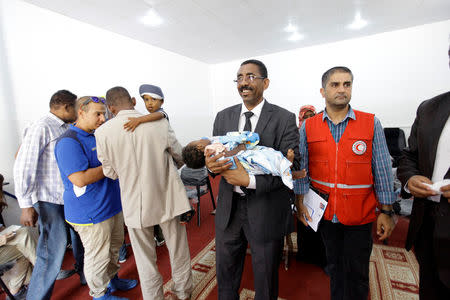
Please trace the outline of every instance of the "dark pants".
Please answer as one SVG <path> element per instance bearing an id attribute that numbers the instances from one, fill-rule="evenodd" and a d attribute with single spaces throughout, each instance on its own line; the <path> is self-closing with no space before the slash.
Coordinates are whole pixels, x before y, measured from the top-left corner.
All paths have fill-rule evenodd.
<path id="1" fill-rule="evenodd" d="M 450 290 L 440 279 L 438 275 L 437 263 L 435 259 L 433 234 L 434 230 L 434 221 L 432 215 L 426 215 L 424 218 L 424 222 L 418 234 L 417 239 L 414 245 L 415 254 L 419 264 L 419 278 L 420 282 L 419 289 L 419 295 L 421 300 L 446 300 L 450 299 Z"/>
<path id="2" fill-rule="evenodd" d="M 323 220 L 320 229 L 326 250 L 327 266 L 330 276 L 330 288 L 332 300 L 366 300 L 368 296 L 369 286 L 369 261 L 372 249 L 373 242 L 371 233 L 372 223 L 359 226 L 347 226 L 340 223 L 335 223 Z"/>
<path id="3" fill-rule="evenodd" d="M 216 264 L 218 287 L 218 296 L 219 300 L 236 300 L 240 298 L 238 293 L 240 285 L 248 243 L 250 245 L 253 271 L 254 275 L 255 300 L 268 300 L 277 299 L 278 295 L 278 272 L 283 246 L 283 239 L 268 241 L 266 242 L 255 240 L 250 231 L 247 213 L 247 199 L 237 194 L 233 193 L 233 205 L 230 223 L 225 230 L 221 230 L 216 227 Z"/>
<path id="4" fill-rule="evenodd" d="M 297 260 L 316 265 L 324 269 L 326 265 L 326 256 L 325 247 L 322 238 L 320 234 L 320 230 L 316 233 L 310 226 L 306 226 L 301 222 L 297 219 L 297 245 L 298 249 L 297 256 Z"/>

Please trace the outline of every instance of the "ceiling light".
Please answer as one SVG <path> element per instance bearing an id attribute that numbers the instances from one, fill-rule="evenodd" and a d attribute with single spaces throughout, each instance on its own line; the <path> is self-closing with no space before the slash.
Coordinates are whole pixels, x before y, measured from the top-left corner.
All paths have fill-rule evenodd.
<path id="1" fill-rule="evenodd" d="M 347 28 L 354 30 L 358 30 L 363 28 L 363 27 L 367 26 L 368 22 L 369 21 L 364 20 L 361 16 L 360 12 L 358 12 L 355 14 L 355 18 L 352 23 L 347 26 Z"/>
<path id="2" fill-rule="evenodd" d="M 295 26 L 291 23 L 289 23 L 284 29 L 285 33 L 286 32 L 292 33 L 297 31 L 297 27 Z"/>
<path id="3" fill-rule="evenodd" d="M 304 35 L 300 34 L 297 32 L 293 32 L 289 38 L 287 39 L 290 41 L 298 41 L 304 39 Z"/>
<path id="4" fill-rule="evenodd" d="M 145 16 L 141 17 L 139 20 L 140 22 L 147 26 L 156 27 L 162 24 L 163 22 L 163 20 L 161 16 L 152 8 L 148 10 Z"/>

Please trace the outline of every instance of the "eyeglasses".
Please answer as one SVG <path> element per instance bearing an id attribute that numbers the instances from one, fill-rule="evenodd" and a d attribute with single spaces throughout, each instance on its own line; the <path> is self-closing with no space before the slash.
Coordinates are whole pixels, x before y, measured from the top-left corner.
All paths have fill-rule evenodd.
<path id="1" fill-rule="evenodd" d="M 98 97 L 92 96 L 90 97 L 83 102 L 82 106 L 87 105 L 88 103 L 92 101 L 92 102 L 97 103 L 101 103 L 105 104 L 105 98 L 103 97 Z"/>
<path id="2" fill-rule="evenodd" d="M 252 75 L 254 74 L 249 74 L 251 75 L 239 76 L 236 78 L 238 79 L 232 80 L 236 83 L 241 83 L 245 80 L 252 82 L 256 79 L 264 79 L 267 77 Z"/>

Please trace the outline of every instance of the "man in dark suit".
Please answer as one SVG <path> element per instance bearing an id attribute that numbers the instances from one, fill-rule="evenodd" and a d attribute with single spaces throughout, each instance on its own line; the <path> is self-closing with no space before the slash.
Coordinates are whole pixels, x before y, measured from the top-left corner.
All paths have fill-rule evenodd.
<path id="1" fill-rule="evenodd" d="M 446 179 L 450 179 L 450 91 L 423 102 L 418 108 L 416 118 L 412 126 L 407 148 L 404 149 L 398 170 L 398 176 L 406 191 L 414 196 L 413 206 L 406 244 L 406 249 L 410 250 L 413 245 L 420 268 L 420 287 L 419 291 L 420 299 L 428 300 L 441 299 L 450 299 L 450 185 L 446 185 L 440 188 L 441 195 L 423 184 L 431 184 Z"/>
<path id="2" fill-rule="evenodd" d="M 239 299 L 238 292 L 241 280 L 247 247 L 250 243 L 256 300 L 267 299 L 278 299 L 278 269 L 281 258 L 284 236 L 293 230 L 290 203 L 290 190 L 282 183 L 281 178 L 269 175 L 249 175 L 238 162 L 238 169 L 230 170 L 229 159 L 218 161 L 224 154 L 216 156 L 206 156 L 206 165 L 211 172 L 223 175 L 220 184 L 216 215 L 216 263 L 219 299 Z M 286 154 L 289 149 L 293 149 L 295 154 L 294 166 L 298 170 L 299 162 L 298 142 L 299 137 L 294 114 L 278 106 L 271 104 L 264 99 L 263 94 L 269 85 L 266 66 L 258 60 L 247 60 L 240 65 L 235 82 L 243 103 L 225 109 L 217 114 L 213 129 L 213 136 L 223 135 L 231 131 L 254 131 L 260 135 L 259 145 L 271 147 Z"/>

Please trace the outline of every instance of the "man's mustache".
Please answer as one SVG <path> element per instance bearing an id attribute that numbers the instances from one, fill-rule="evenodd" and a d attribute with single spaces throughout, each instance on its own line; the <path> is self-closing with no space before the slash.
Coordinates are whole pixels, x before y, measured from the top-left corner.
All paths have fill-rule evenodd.
<path id="1" fill-rule="evenodd" d="M 344 97 L 346 100 L 347 98 L 348 97 L 344 94 L 338 94 L 338 96 L 337 94 L 335 98 Z"/>
<path id="2" fill-rule="evenodd" d="M 238 91 L 243 92 L 243 90 L 248 90 L 253 91 L 253 88 L 252 88 L 248 86 L 244 86 L 238 89 L 240 90 Z"/>

